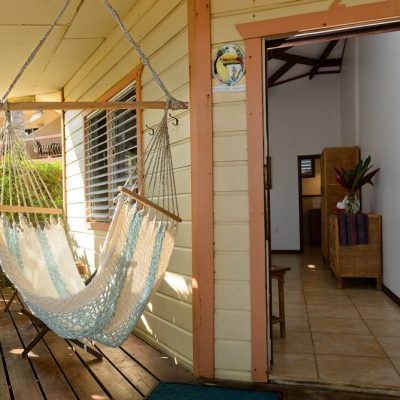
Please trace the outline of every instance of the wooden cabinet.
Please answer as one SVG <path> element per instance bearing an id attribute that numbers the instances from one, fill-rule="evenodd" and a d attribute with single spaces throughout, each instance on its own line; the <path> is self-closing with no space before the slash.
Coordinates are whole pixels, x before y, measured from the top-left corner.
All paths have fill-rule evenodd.
<path id="1" fill-rule="evenodd" d="M 377 285 L 377 289 L 381 289 L 382 282 L 381 278 L 382 274 L 381 231 L 381 216 L 376 214 L 368 214 L 368 244 L 356 245 L 350 245 L 342 246 L 339 242 L 338 216 L 330 213 L 329 218 L 329 265 L 337 279 L 337 287 L 342 288 L 342 277 L 371 277 L 376 278 Z"/>
<path id="2" fill-rule="evenodd" d="M 334 148 L 325 148 L 322 153 L 320 161 L 321 165 L 321 247 L 322 255 L 325 260 L 329 260 L 329 222 L 328 218 L 330 213 L 336 208 L 336 204 L 343 199 L 346 194 L 346 190 L 336 182 L 336 173 L 334 167 L 347 169 L 354 168 L 359 161 L 360 157 L 359 147 L 336 147 Z"/>

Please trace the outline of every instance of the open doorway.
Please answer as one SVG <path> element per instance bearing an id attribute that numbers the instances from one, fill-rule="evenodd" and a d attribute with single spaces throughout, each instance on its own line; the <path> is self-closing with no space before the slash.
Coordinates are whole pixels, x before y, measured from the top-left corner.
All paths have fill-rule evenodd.
<path id="1" fill-rule="evenodd" d="M 400 51 L 394 58 L 396 64 L 385 62 L 395 42 L 400 44 L 400 33 L 392 32 L 358 38 L 345 36 L 316 38 L 298 43 L 289 42 L 268 51 L 268 146 L 271 159 L 273 187 L 269 191 L 270 238 L 272 255 L 270 264 L 291 268 L 285 277 L 286 338 L 281 336 L 278 325 L 272 328 L 273 354 L 272 378 L 377 388 L 400 388 L 400 353 L 395 349 L 400 349 L 400 309 L 399 304 L 400 284 L 388 280 L 383 292 L 375 290 L 375 279 L 346 278 L 342 289 L 337 288 L 329 263 L 324 261 L 318 247 L 307 246 L 306 239 L 310 237 L 310 225 L 305 226 L 306 210 L 319 207 L 304 205 L 303 190 L 304 182 L 299 173 L 304 155 L 319 155 L 327 148 L 358 147 L 362 158 L 371 155 L 374 163 L 382 169 L 374 187 L 362 191 L 362 212 L 382 215 L 382 240 L 385 244 L 384 274 L 395 277 L 397 262 L 393 257 L 398 246 L 390 244 L 390 232 L 400 234 L 400 226 L 393 223 L 392 216 L 397 212 L 389 206 L 391 196 L 396 196 L 397 191 L 382 173 L 390 174 L 398 169 L 398 157 L 392 149 L 400 144 L 394 128 L 400 121 L 388 101 L 400 100 L 397 82 L 394 86 L 395 68 L 400 68 Z M 279 292 L 272 281 L 272 308 L 276 315 Z"/>
<path id="2" fill-rule="evenodd" d="M 304 248 L 317 247 L 321 246 L 321 175 L 320 154 L 316 155 L 302 155 L 298 156 L 298 162 L 297 167 L 298 171 L 299 193 L 299 202 L 300 250 L 304 253 Z"/>

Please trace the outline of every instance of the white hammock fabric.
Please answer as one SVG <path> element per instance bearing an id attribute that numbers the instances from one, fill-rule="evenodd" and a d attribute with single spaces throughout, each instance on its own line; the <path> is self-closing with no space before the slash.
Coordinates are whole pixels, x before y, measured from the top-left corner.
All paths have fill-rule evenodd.
<path id="1" fill-rule="evenodd" d="M 142 193 L 145 189 L 150 206 L 136 202 L 124 192 L 119 193 L 115 211 L 99 259 L 97 273 L 86 287 L 76 268 L 61 218 L 47 217 L 46 212 L 54 203 L 32 160 L 28 156 L 8 115 L 4 127 L 0 132 L 0 148 L 2 171 L 2 182 L 0 194 L 1 207 L 8 192 L 9 196 L 8 209 L 14 209 L 13 201 L 17 198 L 17 210 L 38 210 L 34 213 L 2 213 L 0 217 L 0 259 L 3 270 L 21 294 L 24 301 L 34 315 L 44 321 L 46 325 L 60 336 L 71 339 L 84 338 L 98 341 L 109 346 L 118 346 L 126 339 L 137 323 L 148 301 L 166 270 L 173 248 L 178 223 L 168 216 L 178 211 L 167 125 L 167 109 L 156 133 L 151 138 L 132 175 L 126 181 L 134 185 L 128 189 Z M 42 194 L 48 194 L 51 198 L 43 200 Z"/>
<path id="2" fill-rule="evenodd" d="M 5 100 L 8 95 L 49 35 L 71 0 L 65 0 L 64 5 L 48 30 L 22 67 L 11 85 L 1 99 L 1 106 L 5 113 L 5 125 L 0 131 L 0 259 L 2 269 L 13 283 L 34 315 L 60 336 L 72 339 L 88 338 L 115 347 L 124 341 L 137 323 L 151 295 L 155 290 L 167 267 L 174 245 L 179 215 L 168 130 L 168 111 L 170 104 L 175 110 L 183 103 L 173 98 L 125 27 L 108 0 L 102 1 L 114 17 L 123 32 L 166 95 L 166 102 L 163 117 L 155 133 L 149 140 L 145 150 L 137 155 L 135 167 L 124 185 L 128 189 L 118 194 L 116 209 L 100 256 L 97 273 L 86 287 L 77 270 L 66 236 L 62 220 L 48 215 L 61 213 L 33 162 L 28 155 L 11 119 Z"/>
<path id="3" fill-rule="evenodd" d="M 71 254 L 62 222 L 53 220 L 43 228 L 34 227 L 25 217 L 20 216 L 20 224 L 12 226 L 6 217 L 1 217 L 0 238 L 0 256 L 3 269 L 20 293 L 34 315 L 43 320 L 47 326 L 61 336 L 68 338 L 87 338 L 115 347 L 122 343 L 132 331 L 142 313 L 149 298 L 156 288 L 167 267 L 173 249 L 177 223 L 169 221 L 157 221 L 150 210 L 140 209 L 121 193 L 118 200 L 116 211 L 101 254 L 97 273 L 88 286 L 85 287 Z"/>

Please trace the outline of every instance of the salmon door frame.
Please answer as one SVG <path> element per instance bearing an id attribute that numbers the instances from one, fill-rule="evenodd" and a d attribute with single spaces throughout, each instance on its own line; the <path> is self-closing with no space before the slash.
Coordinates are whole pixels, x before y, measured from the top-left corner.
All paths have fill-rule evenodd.
<path id="1" fill-rule="evenodd" d="M 246 56 L 247 137 L 248 149 L 248 171 L 250 254 L 251 316 L 251 356 L 252 380 L 256 382 L 268 382 L 268 326 L 270 319 L 269 311 L 267 307 L 267 293 L 266 288 L 268 271 L 266 267 L 270 254 L 266 247 L 267 234 L 264 222 L 266 213 L 264 189 L 265 185 L 264 168 L 268 154 L 264 154 L 264 139 L 267 118 L 265 114 L 267 99 L 264 75 L 264 51 L 270 40 L 275 39 L 271 48 L 322 41 L 332 40 L 336 37 L 352 37 L 367 33 L 375 33 L 399 30 L 400 14 L 400 0 L 388 0 L 363 5 L 345 6 L 341 0 L 333 0 L 328 10 L 236 25 L 244 41 Z"/>

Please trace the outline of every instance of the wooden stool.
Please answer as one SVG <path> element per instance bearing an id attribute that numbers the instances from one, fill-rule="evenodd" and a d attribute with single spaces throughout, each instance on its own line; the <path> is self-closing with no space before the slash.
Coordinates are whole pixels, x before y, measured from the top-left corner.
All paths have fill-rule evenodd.
<path id="1" fill-rule="evenodd" d="M 279 310 L 279 316 L 272 316 L 272 323 L 280 323 L 280 337 L 284 339 L 286 335 L 285 328 L 285 310 L 284 287 L 284 281 L 285 283 L 284 277 L 285 273 L 291 269 L 290 267 L 285 267 L 271 265 L 271 277 L 278 280 L 278 288 Z"/>

